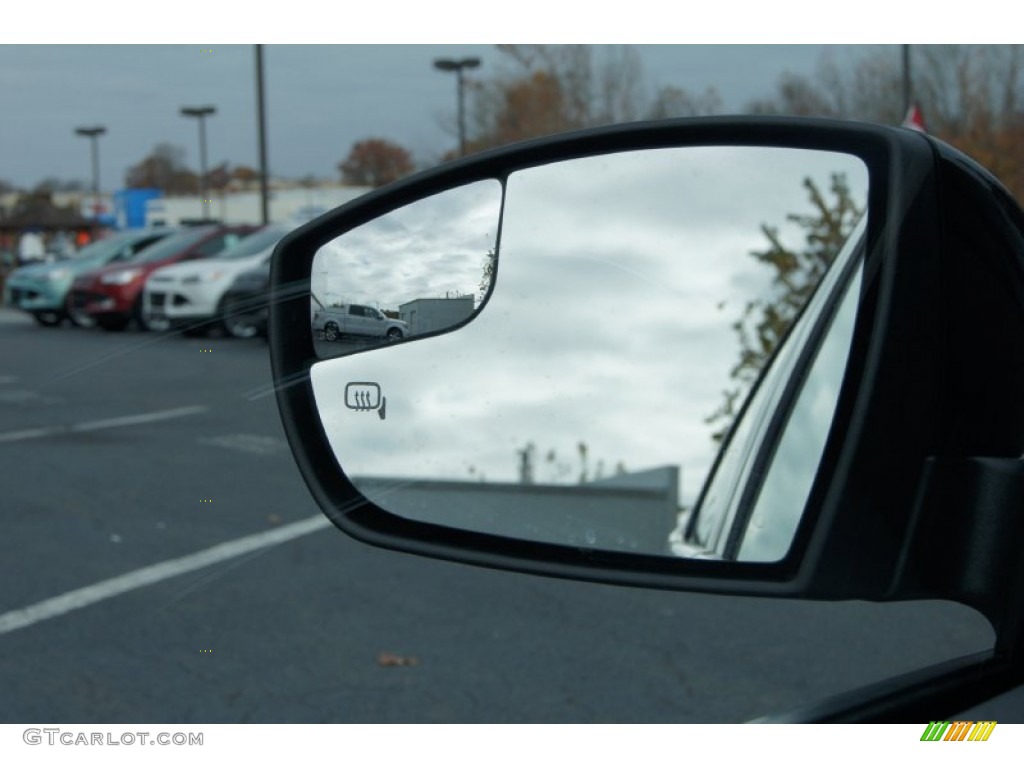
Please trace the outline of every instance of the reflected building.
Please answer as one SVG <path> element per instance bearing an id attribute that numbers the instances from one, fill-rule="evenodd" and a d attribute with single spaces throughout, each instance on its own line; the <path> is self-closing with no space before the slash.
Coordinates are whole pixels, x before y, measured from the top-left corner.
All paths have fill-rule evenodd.
<path id="1" fill-rule="evenodd" d="M 399 318 L 407 324 L 409 336 L 423 335 L 431 332 L 451 329 L 465 321 L 473 314 L 475 301 L 471 295 L 444 298 L 421 298 L 399 305 Z"/>
<path id="2" fill-rule="evenodd" d="M 637 472 L 621 474 L 577 484 L 535 484 L 398 477 L 364 476 L 353 478 L 353 483 L 368 499 L 391 512 L 409 519 L 519 539 L 605 550 L 671 555 L 670 536 L 678 524 L 681 509 L 679 497 L 680 467 L 668 465 Z"/>

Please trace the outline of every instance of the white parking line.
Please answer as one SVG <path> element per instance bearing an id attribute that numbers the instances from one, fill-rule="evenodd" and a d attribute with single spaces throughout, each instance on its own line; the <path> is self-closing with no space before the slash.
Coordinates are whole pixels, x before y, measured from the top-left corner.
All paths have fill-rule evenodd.
<path id="1" fill-rule="evenodd" d="M 208 410 L 208 406 L 188 406 L 180 408 L 134 415 L 99 420 L 77 424 L 37 428 L 4 433 L 0 433 L 0 443 L 31 439 L 61 434 L 88 432 L 111 428 L 152 422 L 202 413 Z"/>
<path id="2" fill-rule="evenodd" d="M 310 518 L 264 532 L 236 539 L 184 557 L 165 561 L 46 600 L 24 608 L 14 610 L 0 615 L 0 635 L 29 626 L 134 590 L 258 550 L 276 545 L 331 526 L 330 520 L 319 514 Z"/>
<path id="3" fill-rule="evenodd" d="M 201 444 L 259 455 L 272 455 L 288 453 L 289 449 L 287 442 L 278 438 L 248 434 L 232 434 L 222 436 L 198 438 L 197 442 Z"/>
<path id="4" fill-rule="evenodd" d="M 30 403 L 34 405 L 46 405 L 59 404 L 65 402 L 63 398 L 50 397 L 31 390 L 26 390 L 5 388 L 0 390 L 0 404 L 17 406 Z"/>

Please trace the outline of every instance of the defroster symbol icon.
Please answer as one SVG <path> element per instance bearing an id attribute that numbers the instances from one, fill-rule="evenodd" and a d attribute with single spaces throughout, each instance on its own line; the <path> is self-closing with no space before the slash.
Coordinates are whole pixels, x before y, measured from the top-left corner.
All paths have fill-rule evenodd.
<path id="1" fill-rule="evenodd" d="M 345 392 L 345 404 L 348 409 L 359 411 L 366 411 L 377 410 L 379 418 L 383 420 L 386 416 L 386 398 L 382 396 L 380 385 L 373 382 L 351 382 L 346 385 Z"/>

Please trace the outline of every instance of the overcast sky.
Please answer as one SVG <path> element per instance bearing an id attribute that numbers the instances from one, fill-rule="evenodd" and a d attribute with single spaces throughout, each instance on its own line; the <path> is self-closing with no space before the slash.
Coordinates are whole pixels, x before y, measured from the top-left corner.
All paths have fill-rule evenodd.
<path id="1" fill-rule="evenodd" d="M 75 126 L 105 125 L 109 132 L 100 139 L 101 187 L 107 191 L 121 187 L 126 169 L 143 158 L 161 141 L 183 147 L 188 165 L 198 167 L 197 121 L 179 116 L 180 106 L 214 104 L 218 113 L 207 121 L 209 165 L 227 161 L 233 165 L 257 165 L 253 45 L 190 45 L 0 45 L 0 179 L 28 187 L 47 177 L 91 181 L 88 141 L 74 134 Z M 270 173 L 280 176 L 337 177 L 336 166 L 355 141 L 375 135 L 406 145 L 420 162 L 431 162 L 455 145 L 455 137 L 443 126 L 455 123 L 455 77 L 432 69 L 432 60 L 444 56 L 478 56 L 483 60 L 480 77 L 499 72 L 504 57 L 491 45 L 267 45 L 265 51 Z M 824 54 L 846 62 L 863 53 L 862 46 L 787 45 L 637 45 L 649 88 L 673 85 L 696 93 L 713 86 L 720 92 L 726 111 L 740 111 L 749 100 L 770 95 L 784 70 L 811 74 Z M 898 46 L 889 46 L 894 58 L 899 56 Z"/>

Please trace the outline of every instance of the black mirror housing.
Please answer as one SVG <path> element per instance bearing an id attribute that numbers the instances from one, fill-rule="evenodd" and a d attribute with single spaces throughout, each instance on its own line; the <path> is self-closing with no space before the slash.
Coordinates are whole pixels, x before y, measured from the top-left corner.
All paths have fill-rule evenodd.
<path id="1" fill-rule="evenodd" d="M 984 393 L 962 367 L 971 361 L 984 367 L 984 376 L 1024 385 L 1024 352 L 1012 341 L 995 360 L 969 353 L 973 333 L 993 334 L 993 323 L 1024 317 L 1024 279 L 1021 210 L 988 173 L 937 140 L 912 130 L 825 120 L 772 118 L 728 118 L 628 124 L 543 139 L 470 157 L 379 189 L 297 229 L 282 240 L 273 256 L 270 331 L 272 363 L 283 424 L 301 473 L 321 507 L 338 528 L 366 543 L 432 557 L 551 576 L 618 584 L 715 593 L 827 599 L 887 600 L 920 597 L 963 599 L 993 617 L 993 600 L 971 600 L 978 590 L 963 581 L 980 578 L 974 564 L 998 542 L 977 543 L 959 556 L 960 575 L 932 578 L 942 557 L 921 544 L 935 539 L 935 521 L 949 518 L 930 503 L 936 456 L 1017 458 L 1024 453 L 1024 411 L 1014 405 L 1009 420 L 993 416 L 992 403 L 976 402 Z M 791 547 L 783 559 L 769 563 L 667 557 L 520 540 L 414 520 L 390 513 L 360 494 L 334 456 L 314 402 L 309 370 L 319 360 L 310 331 L 311 268 L 317 250 L 330 240 L 410 203 L 468 183 L 497 179 L 503 186 L 513 172 L 571 159 L 654 148 L 723 146 L 791 148 L 846 153 L 862 160 L 870 177 L 862 284 L 850 355 L 822 458 Z M 996 292 L 997 301 L 977 296 L 969 303 L 977 311 L 961 327 L 951 322 L 950 303 L 964 283 Z M 1013 564 L 1001 557 L 1002 566 L 983 579 L 1013 581 Z"/>

